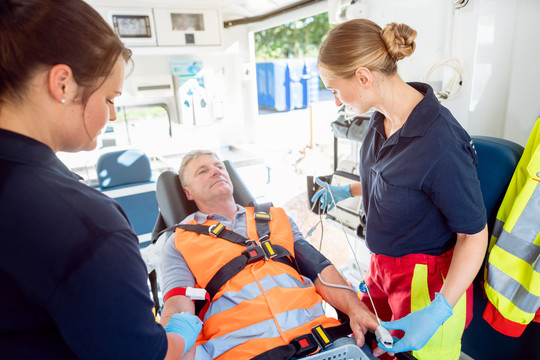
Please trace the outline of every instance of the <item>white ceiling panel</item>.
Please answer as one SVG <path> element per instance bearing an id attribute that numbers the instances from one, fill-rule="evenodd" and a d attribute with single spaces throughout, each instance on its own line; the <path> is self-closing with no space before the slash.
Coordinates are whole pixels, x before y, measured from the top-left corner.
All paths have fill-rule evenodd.
<path id="1" fill-rule="evenodd" d="M 162 6 L 167 7 L 209 8 L 218 8 L 221 12 L 221 16 L 224 21 L 233 20 L 261 15 L 268 13 L 293 4 L 302 2 L 302 0 L 195 0 L 124 0 L 86 0 L 89 4 L 96 5 L 142 7 L 158 7 Z"/>

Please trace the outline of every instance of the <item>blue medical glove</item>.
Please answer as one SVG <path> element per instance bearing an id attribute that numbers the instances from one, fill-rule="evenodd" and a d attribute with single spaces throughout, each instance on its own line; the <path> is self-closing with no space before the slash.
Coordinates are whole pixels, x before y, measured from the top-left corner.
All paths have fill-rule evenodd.
<path id="1" fill-rule="evenodd" d="M 184 312 L 182 313 L 177 313 L 173 315 L 165 327 L 165 331 L 179 335 L 183 338 L 185 344 L 183 356 L 194 344 L 199 334 L 202 329 L 202 321 L 196 316 L 188 312 Z"/>
<path id="2" fill-rule="evenodd" d="M 396 353 L 422 349 L 438 329 L 453 313 L 453 309 L 441 293 L 435 293 L 435 298 L 430 305 L 423 309 L 414 312 L 398 320 L 389 322 L 380 322 L 384 328 L 396 330 L 397 329 L 405 331 L 404 337 L 394 342 L 393 348 L 387 348 L 381 343 L 378 344 L 380 348 L 386 351 Z"/>
<path id="3" fill-rule="evenodd" d="M 330 185 L 319 178 L 316 178 L 315 181 L 323 189 L 318 190 L 314 195 L 311 200 L 312 203 L 316 202 L 318 198 L 322 196 L 320 203 L 320 209 L 323 210 L 327 206 L 329 206 L 327 210 L 331 210 L 337 202 L 341 201 L 348 198 L 353 197 L 350 192 L 350 185 L 342 186 L 336 186 Z"/>

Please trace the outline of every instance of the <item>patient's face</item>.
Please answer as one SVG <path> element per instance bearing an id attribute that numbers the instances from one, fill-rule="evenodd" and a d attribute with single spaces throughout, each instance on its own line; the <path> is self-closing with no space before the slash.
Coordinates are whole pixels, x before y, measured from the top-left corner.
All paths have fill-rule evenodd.
<path id="1" fill-rule="evenodd" d="M 184 187 L 188 199 L 198 202 L 209 201 L 214 201 L 221 197 L 232 197 L 233 191 L 233 186 L 224 164 L 218 159 L 212 155 L 202 155 L 190 161 L 186 167 L 185 172 L 187 183 Z"/>

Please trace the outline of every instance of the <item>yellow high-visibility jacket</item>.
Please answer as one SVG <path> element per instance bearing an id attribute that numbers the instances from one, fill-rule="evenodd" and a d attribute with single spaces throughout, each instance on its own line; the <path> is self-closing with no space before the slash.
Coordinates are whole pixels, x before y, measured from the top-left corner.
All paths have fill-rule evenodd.
<path id="1" fill-rule="evenodd" d="M 497 214 L 497 219 L 488 249 L 489 254 L 484 276 L 484 288 L 489 301 L 483 315 L 484 319 L 496 330 L 506 335 L 516 337 L 520 336 L 531 321 L 540 322 L 540 163 L 540 117 L 537 121 L 514 173 L 504 198 Z"/>

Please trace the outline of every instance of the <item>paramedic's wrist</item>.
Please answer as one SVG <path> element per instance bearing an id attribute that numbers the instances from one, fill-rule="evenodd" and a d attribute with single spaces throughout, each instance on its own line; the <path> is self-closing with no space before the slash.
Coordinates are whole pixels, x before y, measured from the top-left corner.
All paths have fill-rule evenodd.
<path id="1" fill-rule="evenodd" d="M 325 209 L 327 206 L 329 211 L 334 207 L 336 203 L 345 199 L 352 197 L 350 189 L 350 185 L 342 186 L 336 186 L 330 185 L 319 178 L 315 178 L 315 183 L 322 187 L 314 195 L 311 200 L 314 204 L 320 197 L 320 209 Z"/>
<path id="2" fill-rule="evenodd" d="M 182 313 L 177 313 L 173 315 L 165 327 L 166 332 L 174 333 L 182 337 L 184 341 L 184 351 L 182 356 L 194 345 L 197 338 L 199 334 L 202 329 L 202 322 L 198 317 L 187 312 Z"/>
<path id="3" fill-rule="evenodd" d="M 422 349 L 439 328 L 453 313 L 452 307 L 441 293 L 435 293 L 435 299 L 425 308 L 414 312 L 398 320 L 389 322 L 381 322 L 381 325 L 387 329 L 394 330 L 401 330 L 405 331 L 404 337 L 394 342 L 393 347 L 390 349 L 379 343 L 379 347 L 384 350 L 395 353 Z"/>

